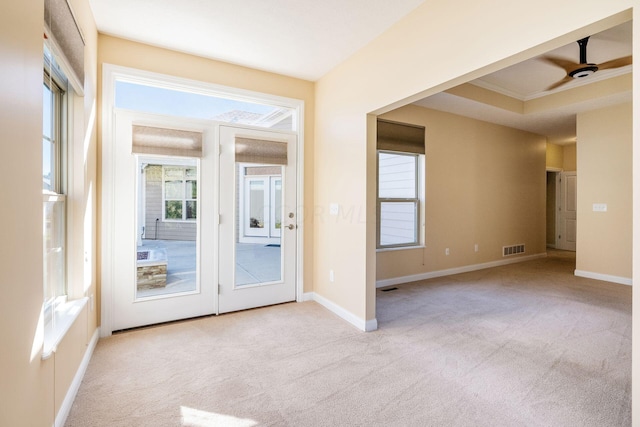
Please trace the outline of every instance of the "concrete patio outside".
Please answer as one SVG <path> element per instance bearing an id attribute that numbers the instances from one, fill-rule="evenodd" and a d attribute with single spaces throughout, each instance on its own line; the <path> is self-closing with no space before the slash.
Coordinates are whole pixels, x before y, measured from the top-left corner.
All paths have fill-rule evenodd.
<path id="1" fill-rule="evenodd" d="M 141 248 L 149 249 L 161 248 L 166 250 L 167 256 L 167 271 L 166 286 L 162 288 L 146 289 L 138 289 L 137 298 L 143 298 L 167 294 L 187 292 L 196 290 L 196 241 L 158 240 L 144 239 Z M 236 286 L 275 281 L 281 279 L 281 246 L 258 244 L 236 243 Z"/>

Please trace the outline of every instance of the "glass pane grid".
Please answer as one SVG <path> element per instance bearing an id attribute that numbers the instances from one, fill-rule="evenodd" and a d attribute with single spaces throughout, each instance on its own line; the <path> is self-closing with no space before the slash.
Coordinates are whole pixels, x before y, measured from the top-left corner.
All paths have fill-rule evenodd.
<path id="1" fill-rule="evenodd" d="M 417 198 L 417 156 L 413 155 L 380 152 L 378 159 L 378 198 Z"/>
<path id="2" fill-rule="evenodd" d="M 52 301 L 57 297 L 66 294 L 65 277 L 65 200 L 45 200 L 43 204 L 43 214 L 44 222 L 43 227 L 44 255 L 44 287 L 45 301 Z"/>
<path id="3" fill-rule="evenodd" d="M 387 246 L 409 244 L 417 244 L 417 202 L 380 202 L 380 246 Z"/>
<path id="4" fill-rule="evenodd" d="M 49 322 L 52 318 L 52 308 L 59 297 L 63 297 L 67 294 L 66 277 L 66 204 L 63 185 L 65 176 L 63 157 L 63 137 L 65 133 L 65 107 L 64 98 L 65 92 L 62 88 L 66 86 L 63 75 L 53 77 L 47 70 L 46 66 L 52 62 L 47 59 L 47 48 L 45 43 L 45 65 L 43 85 L 43 109 L 42 170 L 43 210 L 43 290 L 45 306 L 45 321 Z"/>

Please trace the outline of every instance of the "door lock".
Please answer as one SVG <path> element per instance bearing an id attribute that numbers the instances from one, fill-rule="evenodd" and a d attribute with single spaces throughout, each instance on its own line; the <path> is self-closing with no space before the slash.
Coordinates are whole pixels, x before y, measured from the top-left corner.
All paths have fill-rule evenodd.
<path id="1" fill-rule="evenodd" d="M 293 230 L 297 227 L 293 224 L 288 224 L 290 225 L 286 226 L 289 230 Z"/>

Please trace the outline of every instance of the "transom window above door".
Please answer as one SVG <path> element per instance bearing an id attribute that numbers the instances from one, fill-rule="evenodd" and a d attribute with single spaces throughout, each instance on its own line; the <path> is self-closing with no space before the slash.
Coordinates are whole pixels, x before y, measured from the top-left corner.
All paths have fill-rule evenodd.
<path id="1" fill-rule="evenodd" d="M 123 81 L 116 81 L 115 88 L 115 107 L 123 109 L 158 114 L 209 120 L 281 130 L 295 130 L 295 109 L 292 108 L 234 99 L 228 97 L 177 90 Z"/>

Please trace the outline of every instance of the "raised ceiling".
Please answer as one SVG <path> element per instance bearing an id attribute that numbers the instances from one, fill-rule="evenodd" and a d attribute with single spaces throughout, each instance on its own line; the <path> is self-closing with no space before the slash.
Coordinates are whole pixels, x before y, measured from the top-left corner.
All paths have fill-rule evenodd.
<path id="1" fill-rule="evenodd" d="M 515 65 L 487 75 L 461 86 L 418 101 L 414 104 L 508 126 L 547 136 L 551 141 L 562 144 L 574 142 L 576 137 L 576 114 L 585 111 L 631 101 L 630 65 L 619 68 L 599 71 L 588 77 L 573 80 L 552 90 L 547 90 L 566 76 L 566 71 L 545 58 L 555 58 L 557 62 L 579 63 L 579 44 L 575 42 Z M 632 23 L 628 22 L 591 36 L 587 45 L 587 59 L 589 63 L 600 64 L 632 55 Z"/>

